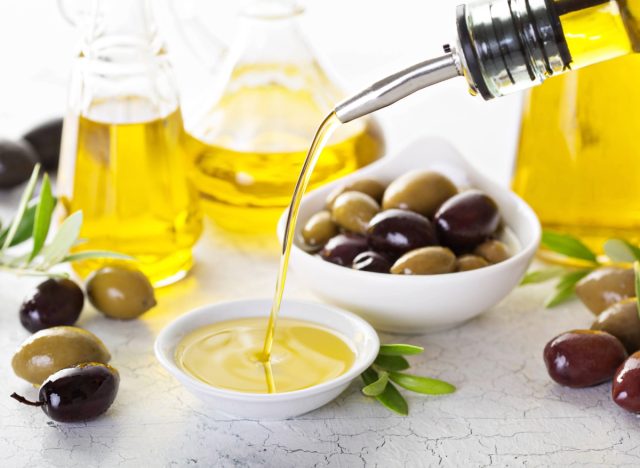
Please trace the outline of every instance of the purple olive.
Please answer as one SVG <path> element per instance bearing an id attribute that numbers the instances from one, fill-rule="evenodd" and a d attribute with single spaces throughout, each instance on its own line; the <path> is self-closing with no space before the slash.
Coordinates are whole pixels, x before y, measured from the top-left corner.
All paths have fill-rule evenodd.
<path id="1" fill-rule="evenodd" d="M 7 189 L 15 187 L 27 181 L 30 177 L 35 166 L 38 161 L 37 155 L 32 147 L 26 142 L 21 141 L 17 142 L 3 139 L 0 139 L 0 189 Z"/>
<path id="2" fill-rule="evenodd" d="M 367 241 L 365 237 L 353 234 L 340 234 L 329 239 L 320 253 L 320 256 L 326 261 L 342 266 L 352 267 L 351 266 L 356 256 L 368 249 Z"/>
<path id="3" fill-rule="evenodd" d="M 640 413 L 640 352 L 636 352 L 627 359 L 617 371 L 614 377 L 612 388 L 612 397 L 614 402 L 625 410 L 635 413 Z"/>
<path id="4" fill-rule="evenodd" d="M 37 153 L 42 164 L 45 169 L 50 170 L 56 169 L 58 165 L 61 143 L 63 123 L 63 118 L 55 118 L 44 122 L 31 129 L 22 138 L 29 142 Z"/>
<path id="5" fill-rule="evenodd" d="M 40 388 L 38 402 L 32 402 L 15 393 L 10 396 L 22 403 L 34 406 L 39 406 L 51 419 L 61 422 L 74 422 L 94 419 L 107 411 L 115 399 L 120 381 L 118 371 L 109 365 L 98 363 L 84 363 L 71 368 L 62 369 L 49 377 Z"/>
<path id="6" fill-rule="evenodd" d="M 437 244 L 435 233 L 431 222 L 425 217 L 414 212 L 400 209 L 390 209 L 379 213 L 371 219 L 368 229 L 368 236 L 369 244 L 373 250 L 387 254 L 392 257 L 396 258 L 407 252 L 418 248 Z"/>
<path id="7" fill-rule="evenodd" d="M 574 330 L 562 334 L 554 338 L 544 348 L 544 360 L 550 377 L 556 382 L 567 387 L 580 388 L 596 385 L 611 380 L 618 367 L 628 357 L 625 348 L 618 339 L 606 332 L 589 330 Z"/>
<path id="8" fill-rule="evenodd" d="M 356 256 L 353 261 L 352 268 L 358 270 L 363 271 L 383 273 L 390 273 L 391 262 L 384 256 L 376 252 L 370 251 L 365 251 Z"/>
<path id="9" fill-rule="evenodd" d="M 434 218 L 438 237 L 442 244 L 459 251 L 472 249 L 493 235 L 499 227 L 501 219 L 497 205 L 494 200 L 484 193 L 478 190 L 469 190 L 449 198 L 439 209 Z"/>
<path id="10" fill-rule="evenodd" d="M 80 287 L 74 282 L 68 279 L 51 278 L 38 285 L 32 295 L 24 301 L 20 309 L 20 320 L 25 329 L 33 333 L 46 328 L 63 325 L 73 325 L 77 320 L 83 308 L 84 302 L 84 295 Z"/>

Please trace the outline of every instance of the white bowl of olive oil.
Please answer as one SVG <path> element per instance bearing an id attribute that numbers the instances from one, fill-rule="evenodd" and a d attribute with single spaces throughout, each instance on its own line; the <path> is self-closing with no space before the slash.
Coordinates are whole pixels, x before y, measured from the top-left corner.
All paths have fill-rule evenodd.
<path id="1" fill-rule="evenodd" d="M 415 142 L 396 155 L 385 158 L 348 176 L 307 194 L 302 200 L 290 262 L 290 271 L 321 299 L 358 314 L 379 330 L 390 332 L 414 334 L 438 331 L 456 326 L 493 307 L 518 285 L 536 252 L 541 234 L 540 224 L 533 210 L 516 194 L 485 177 L 466 161 L 452 145 L 442 139 L 426 138 Z M 324 208 L 327 195 L 338 186 L 360 179 L 371 178 L 386 184 L 413 169 L 430 169 L 446 175 L 460 188 L 478 188 L 492 197 L 498 205 L 506 228 L 504 241 L 510 245 L 511 257 L 500 263 L 476 270 L 436 275 L 396 275 L 354 270 L 325 261 L 303 249 L 300 232 L 310 217 Z M 278 224 L 278 235 L 282 240 L 286 219 L 286 212 Z"/>
<path id="2" fill-rule="evenodd" d="M 374 361 L 379 349 L 379 339 L 374 329 L 366 322 L 356 315 L 325 304 L 300 301 L 284 301 L 279 314 L 270 365 L 253 358 L 262 349 L 271 303 L 270 298 L 217 303 L 199 308 L 176 319 L 162 330 L 155 343 L 155 353 L 162 366 L 192 393 L 222 413 L 244 419 L 287 419 L 317 409 L 335 398 Z"/>

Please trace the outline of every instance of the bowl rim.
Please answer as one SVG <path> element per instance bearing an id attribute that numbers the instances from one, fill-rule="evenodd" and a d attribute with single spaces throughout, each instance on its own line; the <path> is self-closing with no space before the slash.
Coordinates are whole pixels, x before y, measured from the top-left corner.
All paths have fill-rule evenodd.
<path id="1" fill-rule="evenodd" d="M 346 372 L 335 378 L 310 387 L 288 392 L 276 393 L 249 393 L 214 387 L 205 383 L 190 375 L 178 367 L 173 357 L 166 354 L 163 349 L 167 341 L 176 333 L 176 329 L 215 309 L 249 303 L 264 303 L 271 304 L 273 298 L 247 298 L 241 299 L 222 301 L 204 305 L 189 311 L 176 318 L 163 327 L 156 339 L 154 345 L 154 353 L 156 358 L 165 369 L 185 386 L 189 386 L 210 396 L 240 401 L 259 402 L 274 402 L 296 400 L 310 397 L 330 391 L 342 385 L 348 384 L 370 366 L 377 356 L 380 344 L 378 335 L 374 328 L 366 321 L 354 313 L 334 306 L 319 302 L 294 299 L 283 299 L 283 304 L 296 304 L 323 309 L 323 313 L 328 312 L 337 315 L 342 315 L 354 323 L 359 332 L 364 333 L 367 339 L 372 341 L 373 346 L 365 348 L 365 353 L 361 356 L 356 356 L 354 363 Z M 213 315 L 209 324 L 218 323 L 228 319 L 219 320 Z M 330 329 L 330 326 L 304 319 Z M 332 329 L 341 336 L 345 336 L 342 332 Z M 170 349 L 175 352 L 175 345 Z M 296 318 L 294 313 L 290 318 Z M 194 326 L 190 331 L 196 330 Z"/>
<path id="2" fill-rule="evenodd" d="M 508 188 L 501 185 L 490 179 L 473 167 L 449 141 L 438 137 L 427 137 L 418 139 L 410 143 L 397 153 L 401 155 L 410 148 L 419 144 L 427 144 L 434 141 L 448 146 L 457 154 L 452 160 L 453 165 L 462 169 L 466 175 L 473 174 L 474 178 L 493 189 L 498 190 L 515 204 L 515 212 L 526 221 L 526 228 L 532 235 L 529 243 L 522 245 L 522 239 L 514 233 L 521 247 L 515 254 L 503 261 L 479 269 L 435 275 L 395 275 L 387 273 L 372 272 L 355 270 L 329 262 L 323 260 L 314 254 L 306 251 L 297 245 L 294 238 L 292 250 L 292 256 L 302 258 L 307 262 L 317 262 L 320 268 L 326 268 L 328 273 L 340 273 L 362 275 L 363 279 L 367 277 L 373 281 L 387 281 L 405 285 L 432 283 L 436 285 L 455 279 L 471 279 L 480 275 L 486 275 L 490 269 L 493 274 L 508 269 L 513 265 L 525 261 L 533 256 L 541 240 L 542 230 L 539 220 L 533 209 L 519 196 Z M 364 172 L 363 177 L 373 176 L 385 167 L 392 164 L 397 157 L 403 157 L 398 155 L 384 158 L 346 176 L 331 182 L 304 195 L 301 207 L 310 196 L 317 196 L 318 192 L 325 191 L 329 193 L 346 179 L 357 179 L 358 174 Z M 280 217 L 277 226 L 277 236 L 281 243 L 288 213 L 288 207 Z"/>

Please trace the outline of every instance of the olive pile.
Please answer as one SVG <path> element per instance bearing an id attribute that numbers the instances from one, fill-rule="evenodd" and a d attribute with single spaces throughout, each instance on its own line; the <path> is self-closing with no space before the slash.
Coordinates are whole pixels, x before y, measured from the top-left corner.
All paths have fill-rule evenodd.
<path id="1" fill-rule="evenodd" d="M 328 262 L 362 271 L 408 275 L 430 275 L 472 270 L 503 261 L 509 257 L 508 247 L 496 238 L 502 223 L 498 206 L 492 198 L 478 190 L 459 191 L 452 181 L 440 173 L 426 170 L 414 170 L 399 177 L 386 187 L 378 181 L 371 179 L 357 180 L 334 190 L 327 198 L 325 210 L 315 213 L 302 228 L 302 237 L 306 248 Z"/>
<path id="2" fill-rule="evenodd" d="M 100 339 L 93 334 L 80 328 L 67 326 L 58 326 L 39 331 L 26 340 L 15 353 L 12 362 L 12 367 L 16 375 L 36 386 L 40 386 L 38 402 L 32 402 L 15 393 L 10 396 L 22 403 L 40 407 L 51 419 L 62 422 L 69 422 L 93 419 L 104 413 L 114 401 L 119 387 L 119 375 L 116 369 L 107 364 L 111 357 L 110 353 Z"/>
<path id="3" fill-rule="evenodd" d="M 0 139 L 0 189 L 7 189 L 12 188 L 28 180 L 36 164 L 40 162 L 46 170 L 55 170 L 58 165 L 62 131 L 62 118 L 57 118 L 38 125 L 29 131 L 18 141 Z"/>
<path id="4" fill-rule="evenodd" d="M 596 316 L 590 330 L 575 330 L 561 334 L 550 341 L 545 347 L 543 357 L 550 377 L 559 384 L 574 388 L 588 387 L 613 380 L 612 387 L 612 397 L 614 402 L 626 410 L 640 414 L 640 315 L 634 289 L 634 273 L 632 269 L 612 268 L 603 268 L 590 273 L 577 284 L 576 293 L 581 300 Z"/>

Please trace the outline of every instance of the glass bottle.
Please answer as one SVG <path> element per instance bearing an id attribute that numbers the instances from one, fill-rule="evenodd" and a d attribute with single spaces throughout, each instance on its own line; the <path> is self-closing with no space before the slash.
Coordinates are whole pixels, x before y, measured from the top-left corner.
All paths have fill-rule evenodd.
<path id="1" fill-rule="evenodd" d="M 297 20 L 303 11 L 294 2 L 285 0 L 257 0 L 242 11 L 240 31 L 229 52 L 218 78 L 209 91 L 212 96 L 199 116 L 188 120 L 188 130 L 191 136 L 192 177 L 201 197 L 205 211 L 219 225 L 229 230 L 252 233 L 273 232 L 277 219 L 290 201 L 295 183 L 317 125 L 343 95 L 322 68 L 300 31 Z M 313 174 L 311 186 L 315 187 L 345 175 L 379 158 L 383 151 L 383 141 L 379 130 L 371 120 L 364 120 L 345 126 L 339 131 L 324 151 Z"/>
<path id="2" fill-rule="evenodd" d="M 81 31 L 83 39 L 80 53 L 75 64 L 70 85 L 68 111 L 64 124 L 59 189 L 66 214 L 81 210 L 84 218 L 81 235 L 85 242 L 75 247 L 76 251 L 100 249 L 114 250 L 135 257 L 135 264 L 158 286 L 170 283 L 184 276 L 192 266 L 192 248 L 201 233 L 202 223 L 195 192 L 186 181 L 186 139 L 171 69 L 148 0 L 88 0 L 75 12 L 66 11 Z M 86 261 L 73 264 L 82 277 L 103 265 L 103 261 Z"/>

